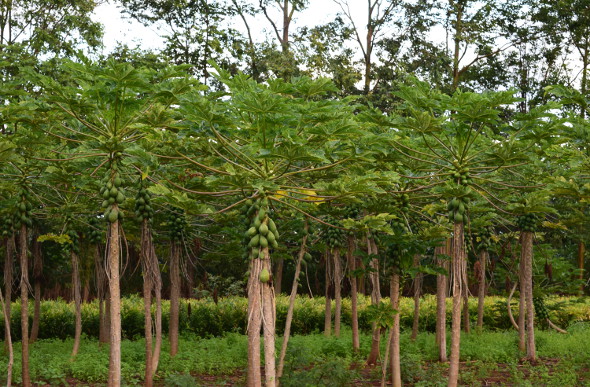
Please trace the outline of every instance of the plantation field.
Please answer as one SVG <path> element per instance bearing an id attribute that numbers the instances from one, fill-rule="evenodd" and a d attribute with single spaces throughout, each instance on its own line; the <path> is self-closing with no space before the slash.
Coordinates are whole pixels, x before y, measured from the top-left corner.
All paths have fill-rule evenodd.
<path id="1" fill-rule="evenodd" d="M 549 331 L 537 331 L 537 348 L 540 359 L 536 364 L 519 362 L 517 331 L 504 331 L 464 334 L 461 343 L 461 363 L 460 385 L 566 386 L 590 386 L 590 323 L 576 323 L 569 327 L 567 335 Z M 362 334 L 360 354 L 353 355 L 350 329 L 344 329 L 340 338 L 326 337 L 319 333 L 307 335 L 295 335 L 290 343 L 282 386 L 322 386 L 379 385 L 380 367 L 366 368 L 364 362 L 370 349 L 370 334 Z M 242 334 L 230 333 L 222 337 L 205 339 L 184 333 L 181 337 L 179 354 L 172 360 L 169 355 L 169 346 L 165 340 L 156 380 L 156 385 L 171 386 L 188 386 L 245 385 L 247 338 Z M 75 361 L 70 360 L 72 340 L 43 339 L 31 345 L 31 374 L 33 382 L 55 385 L 105 383 L 108 372 L 108 347 L 99 345 L 95 339 L 84 338 Z M 443 376 L 448 370 L 448 364 L 435 362 L 437 357 L 433 333 L 421 333 L 413 343 L 408 332 L 403 332 L 401 339 L 401 364 L 404 384 L 418 386 L 443 386 L 447 384 Z M 144 369 L 144 340 L 123 340 L 122 347 L 122 376 L 126 385 L 141 385 Z M 20 383 L 20 344 L 16 344 L 14 381 Z M 7 358 L 4 353 L 0 357 L 0 373 L 4 378 Z"/>
<path id="2" fill-rule="evenodd" d="M 203 338 L 219 336 L 228 333 L 244 333 L 246 326 L 247 299 L 240 297 L 220 298 L 216 305 L 211 299 L 200 300 L 186 299 L 181 300 L 180 332 Z M 74 309 L 72 304 L 59 300 L 57 301 L 42 301 L 39 338 L 50 339 L 65 339 L 74 335 Z M 562 328 L 577 322 L 590 322 L 590 297 L 560 297 L 546 297 L 546 304 L 551 320 Z M 293 334 L 308 334 L 320 332 L 324 329 L 325 298 L 300 296 L 296 300 L 292 329 Z M 122 321 L 123 337 L 131 340 L 142 337 L 144 332 L 143 301 L 138 295 L 122 298 Z M 484 319 L 484 327 L 488 330 L 506 330 L 512 328 L 507 312 L 505 297 L 491 296 L 485 298 Z M 420 309 L 420 331 L 434 332 L 436 319 L 436 300 L 434 295 L 425 295 L 422 299 Z M 98 338 L 99 314 L 97 302 L 82 304 L 82 323 L 83 333 L 89 337 Z M 402 328 L 411 329 L 413 318 L 413 299 L 404 297 L 400 300 L 400 323 Z M 367 333 L 371 328 L 371 316 L 369 310 L 370 298 L 359 296 L 359 328 Z M 288 304 L 288 297 L 280 294 L 277 298 L 277 330 L 280 335 L 284 327 Z M 20 303 L 12 303 L 11 323 L 13 338 L 20 341 Z M 350 326 L 350 299 L 344 298 L 342 309 L 343 323 Z M 169 313 L 169 301 L 163 301 L 163 332 L 168 331 Z M 473 325 L 477 316 L 477 298 L 470 298 L 470 315 Z M 518 298 L 513 300 L 513 314 L 516 319 L 518 315 Z M 452 299 L 447 300 L 447 320 L 449 324 Z M 33 316 L 33 306 L 30 302 L 29 317 Z M 3 320 L 0 324 L 0 329 L 4 329 Z M 390 303 L 385 297 L 382 302 Z"/>

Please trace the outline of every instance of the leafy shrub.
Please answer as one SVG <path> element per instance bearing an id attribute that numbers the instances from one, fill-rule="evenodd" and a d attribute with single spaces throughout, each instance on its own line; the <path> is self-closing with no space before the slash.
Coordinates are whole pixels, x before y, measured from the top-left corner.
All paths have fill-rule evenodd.
<path id="1" fill-rule="evenodd" d="M 193 334 L 203 338 L 221 336 L 229 332 L 244 333 L 246 328 L 247 299 L 242 297 L 219 298 L 217 305 L 210 299 L 197 300 L 193 299 L 181 301 L 180 316 L 180 333 Z M 61 300 L 49 300 L 41 302 L 40 339 L 65 339 L 74 335 L 74 305 Z M 551 318 L 556 324 L 565 328 L 574 323 L 590 322 L 590 297 L 566 297 L 552 296 L 546 298 L 546 305 Z M 324 324 L 324 297 L 312 298 L 302 296 L 297 298 L 291 330 L 293 334 L 309 334 L 322 331 Z M 143 300 L 137 294 L 122 298 L 122 308 L 121 313 L 123 338 L 136 340 L 144 335 Z M 484 325 L 486 329 L 502 331 L 512 329 L 508 316 L 505 297 L 486 297 L 484 311 Z M 420 332 L 434 332 L 436 317 L 436 300 L 434 295 L 426 295 L 421 299 L 420 320 Z M 99 327 L 99 314 L 98 305 L 96 301 L 83 304 L 82 309 L 83 333 L 89 337 L 98 337 Z M 411 328 L 413 320 L 413 299 L 403 297 L 400 301 L 400 321 L 402 330 Z M 368 333 L 371 329 L 371 318 L 368 309 L 370 297 L 359 297 L 359 328 Z M 277 333 L 282 334 L 287 313 L 288 297 L 280 294 L 277 298 Z M 16 302 L 12 304 L 11 326 L 14 339 L 20 341 L 20 303 Z M 342 321 L 344 325 L 351 325 L 350 299 L 343 299 L 342 308 Z M 169 318 L 169 301 L 163 301 L 163 331 L 167 333 Z M 473 297 L 469 302 L 470 316 L 474 324 L 477 316 L 477 300 Z M 517 319 L 518 311 L 518 299 L 513 300 L 513 314 Z M 450 324 L 451 298 L 447 302 L 447 319 Z M 32 322 L 33 303 L 31 301 L 29 314 Z M 4 330 L 4 322 L 0 320 L 0 329 Z M 387 298 L 382 301 L 388 303 Z"/>

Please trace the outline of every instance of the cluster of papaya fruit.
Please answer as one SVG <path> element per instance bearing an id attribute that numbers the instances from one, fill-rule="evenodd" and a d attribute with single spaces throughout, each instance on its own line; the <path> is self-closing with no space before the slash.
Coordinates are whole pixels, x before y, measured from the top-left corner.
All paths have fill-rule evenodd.
<path id="1" fill-rule="evenodd" d="M 517 221 L 517 225 L 518 227 L 521 231 L 530 232 L 535 232 L 537 228 L 537 224 L 538 220 L 536 215 L 532 213 L 528 213 L 518 217 Z"/>
<path id="2" fill-rule="evenodd" d="M 172 240 L 181 241 L 185 232 L 188 224 L 183 210 L 177 208 L 173 208 L 173 210 L 169 212 L 168 217 L 168 222 L 170 232 L 170 236 Z"/>
<path id="3" fill-rule="evenodd" d="M 396 195 L 393 199 L 393 203 L 401 212 L 406 213 L 409 211 L 410 207 L 410 198 L 408 194 L 407 193 L 403 193 L 403 194 Z"/>
<path id="4" fill-rule="evenodd" d="M 488 227 L 484 228 L 478 233 L 476 237 L 477 245 L 476 247 L 478 251 L 490 250 L 492 244 L 491 237 L 491 231 Z"/>
<path id="5" fill-rule="evenodd" d="M 467 211 L 469 202 L 469 199 L 466 197 L 456 197 L 449 201 L 447 208 L 449 220 L 452 223 L 467 223 L 468 221 Z"/>
<path id="6" fill-rule="evenodd" d="M 455 169 L 452 173 L 454 179 L 457 184 L 462 185 L 469 185 L 472 181 L 472 179 L 469 174 L 470 170 L 468 167 L 463 166 L 457 161 L 455 161 L 454 164 Z"/>
<path id="7" fill-rule="evenodd" d="M 32 199 L 30 183 L 26 181 L 22 181 L 20 185 L 19 191 L 17 193 L 17 197 L 20 199 L 16 206 L 16 210 L 14 222 L 14 227 L 18 229 L 24 224 L 28 227 L 32 227 L 32 205 L 31 203 Z"/>
<path id="8" fill-rule="evenodd" d="M 91 217 L 89 220 L 89 228 L 86 234 L 86 237 L 89 242 L 89 243 L 94 244 L 92 245 L 99 244 L 103 240 L 102 235 L 98 221 L 96 217 Z"/>
<path id="9" fill-rule="evenodd" d="M 6 237 L 10 236 L 13 232 L 13 220 L 12 216 L 0 216 L 0 236 L 5 237 Z"/>
<path id="10" fill-rule="evenodd" d="M 275 222 L 268 216 L 269 208 L 269 202 L 267 197 L 258 197 L 253 202 L 250 198 L 245 202 L 246 206 L 245 213 L 246 217 L 250 219 L 249 227 L 244 236 L 245 241 L 249 250 L 249 258 L 253 259 L 257 258 L 264 259 L 264 254 L 263 250 L 268 247 L 277 248 L 278 244 L 279 234 Z"/>
<path id="11" fill-rule="evenodd" d="M 138 186 L 138 191 L 135 200 L 135 214 L 140 223 L 144 220 L 150 220 L 154 215 L 154 211 L 151 204 L 151 200 L 150 195 L 144 185 L 142 180 L 140 179 Z"/>
<path id="12" fill-rule="evenodd" d="M 117 162 L 113 162 L 109 171 L 103 180 L 103 185 L 100 191 L 100 193 L 103 199 L 102 206 L 105 210 L 104 216 L 111 224 L 123 218 L 123 214 L 118 205 L 122 204 L 125 200 L 124 190 L 122 189 L 123 181 L 120 175 Z"/>
<path id="13" fill-rule="evenodd" d="M 544 297 L 538 296 L 537 297 L 533 297 L 533 304 L 536 316 L 540 321 L 544 321 L 548 319 L 549 315 L 545 304 Z"/>
<path id="14" fill-rule="evenodd" d="M 325 237 L 324 239 L 328 247 L 332 248 L 336 248 L 343 247 L 346 236 L 346 231 L 339 228 L 331 227 L 326 225 L 324 232 Z M 331 216 L 327 216 L 325 219 L 326 223 L 334 225 L 338 225 L 339 224 L 338 220 Z"/>

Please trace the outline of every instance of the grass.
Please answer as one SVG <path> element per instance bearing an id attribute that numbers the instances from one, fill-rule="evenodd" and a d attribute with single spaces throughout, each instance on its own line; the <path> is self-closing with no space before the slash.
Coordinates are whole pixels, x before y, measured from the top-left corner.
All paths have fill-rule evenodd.
<path id="1" fill-rule="evenodd" d="M 590 350 L 590 324 L 578 323 L 570 328 L 570 333 L 566 335 L 550 331 L 536 331 L 538 356 L 542 359 L 538 364 L 520 363 L 517 347 L 518 334 L 514 331 L 501 332 L 489 331 L 462 335 L 461 349 L 462 361 L 460 380 L 463 385 L 481 385 L 485 381 L 494 385 L 543 386 L 590 386 Z M 364 368 L 364 360 L 369 351 L 371 339 L 367 333 L 361 336 L 361 351 L 353 355 L 350 330 L 344 329 L 341 338 L 326 337 L 321 334 L 294 335 L 290 343 L 282 386 L 332 386 L 369 385 L 379 380 L 379 370 Z M 203 339 L 194 335 L 181 337 L 179 354 L 170 359 L 168 343 L 164 342 L 157 378 L 160 385 L 179 386 L 220 385 L 243 385 L 245 381 L 247 338 L 239 333 L 231 333 L 222 337 Z M 94 339 L 84 338 L 81 344 L 80 353 L 74 361 L 69 358 L 73 340 L 42 339 L 31 345 L 31 374 L 33 382 L 55 385 L 67 385 L 73 380 L 86 384 L 105 384 L 108 372 L 108 346 L 99 346 Z M 432 386 L 445 385 L 444 375 L 448 370 L 448 365 L 437 363 L 434 334 L 422 332 L 414 342 L 409 339 L 409 332 L 403 332 L 401 341 L 403 383 L 418 386 Z M 122 377 L 126 385 L 141 385 L 144 369 L 144 340 L 125 340 L 122 344 Z M 16 343 L 14 382 L 20 382 L 20 344 Z M 0 357 L 0 375 L 6 375 L 7 356 L 3 353 Z"/>

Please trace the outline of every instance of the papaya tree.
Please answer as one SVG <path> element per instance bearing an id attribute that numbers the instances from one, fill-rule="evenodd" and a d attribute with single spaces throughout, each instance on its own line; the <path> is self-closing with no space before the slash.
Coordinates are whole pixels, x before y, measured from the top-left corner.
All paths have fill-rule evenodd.
<path id="1" fill-rule="evenodd" d="M 500 212 L 504 202 L 493 193 L 498 187 L 519 190 L 519 185 L 502 181 L 503 177 L 499 172 L 508 171 L 528 161 L 522 153 L 540 138 L 545 139 L 555 126 L 553 121 L 544 119 L 550 116 L 549 107 L 541 107 L 529 113 L 517 116 L 510 122 L 503 122 L 502 117 L 503 111 L 516 101 L 512 91 L 476 94 L 457 91 L 450 96 L 431 90 L 428 85 L 420 82 L 413 82 L 412 86 L 402 86 L 397 94 L 403 101 L 399 115 L 394 119 L 395 125 L 401 129 L 405 137 L 400 139 L 391 139 L 390 144 L 397 152 L 423 165 L 420 175 L 414 177 L 430 183 L 432 194 L 447 201 L 449 221 L 453 224 L 451 252 L 451 266 L 453 303 L 452 316 L 452 335 L 449 386 L 457 386 L 459 361 L 459 347 L 461 323 L 461 305 L 467 284 L 466 275 L 465 226 L 469 224 L 469 204 L 475 198 L 480 197 Z"/>
<path id="2" fill-rule="evenodd" d="M 109 385 L 118 386 L 121 382 L 121 365 L 120 268 L 123 207 L 126 202 L 124 187 L 130 184 L 136 171 L 129 166 L 137 155 L 134 144 L 155 128 L 154 122 L 147 122 L 146 117 L 160 117 L 167 120 L 167 115 L 161 113 L 174 102 L 175 95 L 181 94 L 191 82 L 186 81 L 186 73 L 180 68 L 167 68 L 158 72 L 136 68 L 126 63 L 118 63 L 111 59 L 102 64 L 66 62 L 62 70 L 69 75 L 68 83 L 59 83 L 46 77 L 37 76 L 48 95 L 43 107 L 53 114 L 51 124 L 45 129 L 48 134 L 74 144 L 66 154 L 60 154 L 50 161 L 63 162 L 78 160 L 81 171 L 91 177 L 101 173 L 102 179 L 85 182 L 82 187 L 100 198 L 104 211 L 103 218 L 107 225 L 106 265 L 109 290 L 110 342 Z"/>
<path id="3" fill-rule="evenodd" d="M 235 197 L 234 203 L 217 211 L 222 212 L 237 206 L 245 206 L 247 217 L 243 228 L 249 262 L 248 297 L 248 386 L 262 385 L 260 370 L 260 330 L 264 330 L 265 372 L 265 383 L 269 386 L 276 384 L 274 341 L 275 331 L 275 318 L 274 293 L 270 262 L 271 251 L 278 246 L 275 220 L 280 218 L 276 215 L 285 210 L 299 212 L 309 217 L 319 220 L 296 204 L 309 202 L 309 191 L 316 192 L 315 200 L 325 201 L 333 198 L 314 187 L 312 182 L 319 177 L 327 177 L 336 180 L 347 162 L 357 156 L 351 141 L 364 132 L 352 120 L 352 106 L 346 101 L 323 100 L 322 96 L 335 89 L 326 79 L 312 80 L 300 77 L 291 83 L 273 79 L 266 84 L 259 84 L 240 73 L 234 77 L 218 68 L 218 79 L 228 90 L 225 98 L 215 95 L 206 95 L 196 92 L 182 100 L 181 108 L 185 121 L 178 135 L 184 140 L 176 146 L 178 160 L 183 160 L 205 176 L 201 182 L 205 189 L 199 191 L 187 184 L 179 189 L 207 198 L 213 195 Z"/>

